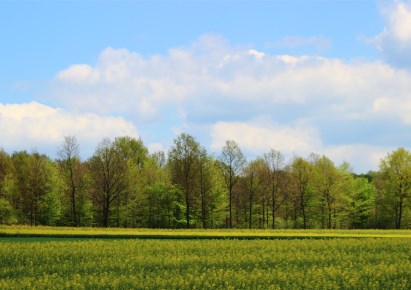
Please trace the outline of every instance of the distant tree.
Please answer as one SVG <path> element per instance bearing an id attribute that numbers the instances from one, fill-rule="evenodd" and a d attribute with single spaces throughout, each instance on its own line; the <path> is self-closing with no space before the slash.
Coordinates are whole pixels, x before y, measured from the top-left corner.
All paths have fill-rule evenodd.
<path id="1" fill-rule="evenodd" d="M 145 146 L 142 140 L 125 136 L 114 138 L 113 147 L 118 157 L 124 161 L 126 166 L 125 171 L 126 176 L 125 181 L 126 185 L 124 190 L 119 194 L 117 194 L 114 204 L 115 208 L 116 224 L 119 228 L 120 225 L 126 227 L 130 224 L 135 224 L 136 213 L 142 211 L 137 208 L 143 204 L 144 196 L 148 183 L 146 175 L 148 158 L 149 160 L 148 150 Z"/>
<path id="2" fill-rule="evenodd" d="M 318 158 L 315 158 L 313 170 L 313 176 L 312 178 L 314 185 L 313 185 L 318 195 L 317 197 L 319 200 L 319 206 L 321 210 L 321 224 L 322 228 L 326 228 L 330 229 L 334 227 L 333 218 L 335 214 L 335 207 L 340 191 L 339 182 L 341 178 L 341 175 L 338 170 L 330 159 L 325 156 L 318 156 Z"/>
<path id="3" fill-rule="evenodd" d="M 215 159 L 210 155 L 206 163 L 205 180 L 206 187 L 205 194 L 206 221 L 207 227 L 211 228 L 225 226 L 226 222 L 227 205 L 228 203 L 227 198 L 227 194 L 226 190 L 225 181 L 221 171 L 219 161 Z"/>
<path id="4" fill-rule="evenodd" d="M 14 215 L 14 210 L 12 206 L 9 201 L 4 198 L 1 198 L 0 196 L 0 225 L 3 224 L 11 224 L 15 222 L 16 221 Z"/>
<path id="5" fill-rule="evenodd" d="M 214 157 L 208 154 L 204 148 L 200 148 L 200 150 L 197 168 L 198 173 L 197 180 L 197 189 L 201 212 L 201 223 L 203 228 L 210 228 L 224 221 L 223 215 L 225 214 L 226 206 L 225 197 L 226 199 L 224 181 L 219 166 L 218 161 L 214 159 Z"/>
<path id="6" fill-rule="evenodd" d="M 113 145 L 119 153 L 122 158 L 126 160 L 129 160 L 136 166 L 140 169 L 143 168 L 144 164 L 148 158 L 148 150 L 141 139 L 136 139 L 131 137 L 125 136 L 121 136 L 123 137 L 118 137 L 114 139 Z"/>
<path id="7" fill-rule="evenodd" d="M 201 149 L 199 144 L 190 134 L 182 133 L 174 140 L 174 144 L 169 151 L 168 156 L 168 161 L 171 172 L 171 176 L 173 183 L 177 185 L 184 193 L 185 199 L 185 207 L 186 227 L 189 228 L 191 223 L 191 216 L 194 212 L 193 206 L 194 208 L 196 189 L 196 185 L 198 181 L 198 168 Z"/>
<path id="8" fill-rule="evenodd" d="M 373 205 L 372 215 L 373 227 L 385 229 L 386 228 L 395 228 L 395 223 L 396 219 L 394 216 L 394 206 L 395 204 L 393 200 L 394 198 L 387 189 L 386 176 L 383 172 L 379 171 L 373 173 L 372 178 L 372 184 L 375 189 L 375 201 Z"/>
<path id="9" fill-rule="evenodd" d="M 375 204 L 376 198 L 376 192 L 375 188 L 373 184 L 369 183 L 368 179 L 364 177 L 358 177 L 352 178 L 351 199 L 351 206 L 348 208 L 346 210 L 350 218 L 350 223 L 349 227 L 354 229 L 369 228 L 371 224 L 372 216 L 372 211 Z"/>
<path id="10" fill-rule="evenodd" d="M 56 207 L 59 203 L 59 198 L 55 190 L 58 185 L 56 182 L 56 170 L 53 162 L 46 156 L 34 151 L 31 155 L 24 151 L 20 152 L 15 152 L 12 156 L 13 163 L 16 170 L 16 183 L 13 187 L 14 195 L 12 204 L 15 206 L 19 220 L 23 223 L 27 222 L 31 225 L 46 224 L 53 224 L 61 217 L 57 207 L 51 210 L 58 210 L 52 214 L 52 221 L 45 217 L 47 210 L 45 200 L 50 198 L 56 201 Z"/>
<path id="11" fill-rule="evenodd" d="M 79 200 L 84 192 L 86 184 L 85 179 L 85 170 L 81 163 L 79 153 L 79 145 L 76 138 L 73 136 L 66 136 L 57 153 L 58 158 L 57 163 L 60 176 L 62 180 L 65 196 L 69 197 L 70 209 L 70 215 L 71 225 L 78 226 L 80 223 L 81 210 L 79 208 Z"/>
<path id="12" fill-rule="evenodd" d="M 309 203 L 311 187 L 312 174 L 313 168 L 312 164 L 301 157 L 296 157 L 291 165 L 291 171 L 294 183 L 294 194 L 295 201 L 299 201 L 294 206 L 299 206 L 299 210 L 302 216 L 303 227 L 305 230 L 308 226 L 308 213 L 307 211 Z M 294 222 L 296 222 L 296 216 L 297 210 L 295 207 L 294 212 Z"/>
<path id="13" fill-rule="evenodd" d="M 135 212 L 141 211 L 142 221 L 143 225 L 152 228 L 179 227 L 174 216 L 176 201 L 181 199 L 176 192 L 176 188 L 172 186 L 169 173 L 166 167 L 164 152 L 156 152 L 148 156 L 146 163 L 145 161 L 144 173 L 146 181 L 146 189 L 145 189 L 141 199 L 135 201 L 136 207 L 134 211 Z"/>
<path id="14" fill-rule="evenodd" d="M 248 200 L 246 200 L 246 205 L 248 202 L 248 216 L 247 221 L 249 229 L 253 228 L 253 223 L 254 205 L 256 202 L 256 200 L 262 192 L 261 189 L 264 177 L 264 170 L 266 165 L 263 158 L 258 158 L 248 164 L 244 169 L 243 176 L 245 185 L 246 195 Z"/>
<path id="15" fill-rule="evenodd" d="M 14 209 L 12 205 L 13 196 L 13 192 L 11 192 L 10 187 L 14 185 L 14 169 L 13 164 L 11 158 L 4 150 L 0 148 L 0 224 L 7 224 L 11 223 L 16 222 Z"/>
<path id="16" fill-rule="evenodd" d="M 201 203 L 201 219 L 203 228 L 209 228 L 209 213 L 208 209 L 213 185 L 212 184 L 212 165 L 213 167 L 212 161 L 209 157 L 205 149 L 201 148 L 199 153 L 198 166 L 198 175 L 199 182 L 198 186 Z"/>
<path id="17" fill-rule="evenodd" d="M 81 162 L 79 155 L 79 146 L 74 136 L 65 137 L 57 153 L 58 158 L 53 162 L 48 156 L 35 152 L 18 151 L 10 155 L 0 148 L 0 224 L 61 225 L 75 226 L 96 225 L 106 226 L 169 228 L 195 227 L 212 228 L 225 226 L 231 228 L 235 227 L 262 228 L 275 227 L 328 228 L 407 228 L 411 225 L 411 153 L 403 148 L 398 148 L 381 160 L 379 171 L 355 175 L 347 162 L 337 167 L 328 157 L 312 154 L 307 158 L 296 157 L 293 161 L 284 165 L 284 158 L 280 152 L 272 150 L 248 163 L 236 142 L 228 139 L 217 159 L 210 155 L 190 134 L 181 134 L 175 140 L 166 158 L 164 152 L 149 154 L 141 139 L 124 136 L 115 138 L 113 142 L 105 138 L 97 147 L 93 155 L 87 161 Z"/>
<path id="18" fill-rule="evenodd" d="M 287 180 L 285 169 L 284 158 L 282 154 L 278 151 L 272 150 L 264 155 L 264 159 L 267 167 L 268 187 L 271 197 L 272 225 L 273 230 L 275 227 L 275 219 L 276 213 L 282 204 L 286 201 L 287 197 L 286 191 L 284 190 Z"/>
<path id="19" fill-rule="evenodd" d="M 166 160 L 165 153 L 162 151 L 159 151 L 152 153 L 150 157 L 152 158 L 151 159 L 155 160 L 155 162 L 158 168 L 164 168 L 166 165 Z"/>
<path id="20" fill-rule="evenodd" d="M 4 195 L 4 187 L 8 174 L 9 176 L 13 174 L 13 164 L 11 158 L 4 150 L 0 148 L 0 198 L 5 196 Z"/>
<path id="21" fill-rule="evenodd" d="M 241 150 L 236 142 L 232 140 L 228 140 L 222 150 L 220 157 L 221 167 L 222 171 L 228 191 L 229 197 L 229 228 L 232 228 L 233 225 L 232 220 L 233 204 L 232 206 L 233 196 L 233 190 L 235 185 L 239 179 L 240 174 L 246 162 L 246 160 Z"/>
<path id="22" fill-rule="evenodd" d="M 400 230 L 401 226 L 405 204 L 410 195 L 411 187 L 411 156 L 410 152 L 403 148 L 399 148 L 386 156 L 385 158 L 381 160 L 380 167 L 384 182 L 384 186 L 386 193 L 392 197 L 392 204 L 394 209 L 395 219 L 395 228 Z"/>
<path id="23" fill-rule="evenodd" d="M 92 194 L 93 200 L 101 215 L 101 222 L 104 227 L 108 227 L 110 224 L 110 219 L 112 215 L 112 208 L 117 198 L 128 190 L 127 162 L 118 152 L 112 142 L 108 139 L 104 139 L 98 146 L 94 154 L 88 161 L 89 170 L 92 182 Z"/>

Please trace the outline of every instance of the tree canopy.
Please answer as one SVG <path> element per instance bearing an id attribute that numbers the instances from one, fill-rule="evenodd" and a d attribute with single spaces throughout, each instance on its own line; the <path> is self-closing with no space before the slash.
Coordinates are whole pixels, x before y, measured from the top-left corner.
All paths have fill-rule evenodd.
<path id="1" fill-rule="evenodd" d="M 411 228 L 411 153 L 403 147 L 387 154 L 381 161 L 379 171 L 360 175 L 354 174 L 347 163 L 336 165 L 327 156 L 312 154 L 307 157 L 296 156 L 286 161 L 282 153 L 273 149 L 247 162 L 239 145 L 234 140 L 227 140 L 216 157 L 208 152 L 194 137 L 184 132 L 176 137 L 169 151 L 150 153 L 142 140 L 124 136 L 113 140 L 105 139 L 97 146 L 93 155 L 85 161 L 80 159 L 80 146 L 74 136 L 66 136 L 57 150 L 56 160 L 38 152 L 19 151 L 9 154 L 0 148 L 0 224 L 125 227 L 176 228 L 343 228 L 347 229 L 372 228 Z"/>

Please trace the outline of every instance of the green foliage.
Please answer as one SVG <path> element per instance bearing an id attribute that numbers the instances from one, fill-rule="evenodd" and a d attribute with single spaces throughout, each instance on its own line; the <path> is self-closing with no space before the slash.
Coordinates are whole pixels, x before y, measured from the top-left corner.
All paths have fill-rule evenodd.
<path id="1" fill-rule="evenodd" d="M 129 187 L 128 160 L 123 155 L 121 151 L 117 148 L 116 143 L 111 142 L 109 139 L 104 139 L 97 148 L 93 156 L 89 159 L 88 164 L 91 181 L 93 202 L 99 216 L 99 224 L 105 227 L 112 225 L 119 227 L 121 225 L 122 217 L 121 207 L 123 206 L 123 201 L 126 199 Z"/>
<path id="2" fill-rule="evenodd" d="M 114 140 L 113 145 L 119 153 L 122 158 L 126 160 L 131 160 L 133 164 L 137 166 L 138 168 L 142 168 L 147 160 L 148 156 L 148 149 L 144 145 L 142 139 L 136 139 L 126 136 L 118 137 Z"/>
<path id="3" fill-rule="evenodd" d="M 369 183 L 367 179 L 363 178 L 356 178 L 353 185 L 354 187 L 352 191 L 353 193 L 351 207 L 350 211 L 351 223 L 351 228 L 369 228 L 371 224 L 373 205 L 374 207 L 376 196 L 375 187 Z"/>
<path id="4" fill-rule="evenodd" d="M 237 183 L 240 177 L 242 170 L 246 163 L 246 160 L 240 148 L 237 143 L 233 140 L 227 140 L 223 148 L 219 159 L 220 163 L 220 167 L 224 178 L 228 194 L 229 228 L 233 228 L 233 214 L 234 210 L 233 201 L 235 192 L 234 187 Z"/>
<path id="5" fill-rule="evenodd" d="M 313 200 L 312 180 L 313 172 L 313 165 L 309 162 L 301 157 L 296 157 L 291 165 L 291 174 L 293 177 L 293 193 L 294 213 L 294 225 L 295 227 L 300 224 L 305 229 L 309 227 L 310 221 L 310 209 L 312 208 Z M 301 222 L 297 219 L 297 215 L 299 214 Z"/>
<path id="6" fill-rule="evenodd" d="M 45 195 L 40 205 L 39 219 L 39 223 L 45 225 L 57 225 L 61 217 L 61 202 L 58 195 L 54 192 L 50 192 L 46 194 Z"/>
<path id="7" fill-rule="evenodd" d="M 17 221 L 14 214 L 14 210 L 12 206 L 9 202 L 9 201 L 2 198 L 0 198 L 0 224 L 13 224 Z"/>
<path id="8" fill-rule="evenodd" d="M 404 215 L 410 205 L 409 198 L 410 200 L 411 182 L 411 153 L 403 148 L 399 148 L 386 156 L 386 158 L 382 159 L 380 164 L 382 179 L 381 188 L 383 192 L 384 198 L 391 206 L 396 228 L 400 229 L 403 221 Z"/>
<path id="9" fill-rule="evenodd" d="M 168 164 L 171 171 L 171 178 L 174 184 L 184 193 L 185 207 L 186 227 L 188 228 L 196 222 L 193 219 L 196 215 L 197 198 L 198 194 L 197 185 L 199 177 L 199 166 L 201 150 L 202 149 L 197 141 L 193 137 L 188 134 L 182 133 L 174 140 L 174 144 L 169 151 L 168 156 Z"/>
<path id="10" fill-rule="evenodd" d="M 105 139 L 99 144 L 94 153 L 86 162 L 79 158 L 79 145 L 73 136 L 65 137 L 55 161 L 37 152 L 20 151 L 9 155 L 0 148 L 0 198 L 2 202 L 2 223 L 39 225 L 173 228 L 305 228 L 353 229 L 372 228 L 411 228 L 411 153 L 403 148 L 396 149 L 381 160 L 380 171 L 359 175 L 353 174 L 348 162 L 337 166 L 326 156 L 311 154 L 306 158 L 297 157 L 287 163 L 280 152 L 273 150 L 247 163 L 239 145 L 233 140 L 227 140 L 217 160 L 203 148 L 194 137 L 184 133 L 176 137 L 167 157 L 163 151 L 149 154 L 141 139 L 120 136 L 113 141 Z"/>
<path id="11" fill-rule="evenodd" d="M 10 157 L 4 150 L 0 148 L 0 197 L 4 194 L 4 190 L 5 184 L 7 181 L 7 177 L 11 175 L 13 171 L 14 170 L 12 161 Z"/>

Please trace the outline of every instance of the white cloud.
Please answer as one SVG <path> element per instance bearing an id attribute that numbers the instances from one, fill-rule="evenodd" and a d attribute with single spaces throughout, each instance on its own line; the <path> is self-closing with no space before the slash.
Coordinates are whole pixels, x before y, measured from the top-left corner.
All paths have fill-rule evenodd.
<path id="1" fill-rule="evenodd" d="M 321 150 L 337 156 L 337 152 L 348 152 L 351 145 L 366 154 L 365 138 L 358 142 L 354 137 L 342 144 L 330 145 L 322 142 L 319 136 L 325 131 L 338 136 L 338 128 L 330 128 L 341 122 L 352 122 L 352 131 L 356 132 L 356 122 L 368 122 L 364 127 L 371 128 L 375 120 L 381 123 L 391 122 L 405 126 L 411 124 L 411 71 L 397 68 L 381 61 L 346 61 L 318 56 L 276 55 L 250 47 L 230 45 L 224 38 L 213 35 L 204 35 L 188 46 L 172 48 L 165 54 L 146 57 L 125 49 L 108 48 L 102 52 L 95 64 L 75 64 L 56 74 L 51 92 L 55 101 L 68 112 L 73 111 L 83 113 L 91 112 L 97 115 L 124 115 L 143 126 L 149 125 L 149 143 L 164 142 L 165 136 L 172 137 L 186 130 L 195 135 L 195 128 L 212 127 L 214 149 L 226 138 L 241 136 L 241 142 L 253 152 L 273 146 L 299 154 L 310 151 L 317 152 Z M 386 146 L 390 131 L 379 129 L 366 131 L 372 140 L 384 140 L 379 144 L 371 146 L 375 152 L 380 152 L 379 146 Z M 270 121 L 266 123 L 255 119 L 262 115 L 269 116 Z M 397 33 L 399 39 L 406 39 L 407 29 Z M 299 123 L 300 119 L 307 120 L 308 127 Z M 368 164 L 375 164 L 368 160 L 363 160 Z M 241 132 L 248 132 L 244 137 Z"/>
<path id="2" fill-rule="evenodd" d="M 152 144 L 148 144 L 147 147 L 150 154 L 162 151 L 165 151 L 164 146 L 160 143 L 150 143 Z"/>
<path id="3" fill-rule="evenodd" d="M 226 140 L 234 140 L 239 144 L 240 148 L 246 152 L 250 152 L 254 155 L 261 155 L 272 149 L 280 151 L 290 160 L 295 155 L 306 157 L 311 153 L 323 154 L 327 156 L 338 165 L 344 162 L 348 162 L 356 172 L 366 172 L 369 170 L 377 170 L 381 159 L 393 148 L 387 147 L 376 146 L 365 144 L 354 144 L 324 145 L 316 129 L 304 123 L 298 123 L 292 126 L 274 123 L 270 119 L 264 118 L 256 121 L 244 122 L 219 122 L 213 125 L 211 133 L 211 148 L 217 152 L 221 152 Z"/>
<path id="4" fill-rule="evenodd" d="M 262 52 L 252 49 L 251 48 L 248 52 L 248 55 L 254 56 L 255 58 L 260 60 L 261 59 L 266 55 L 264 54 L 266 53 Z"/>
<path id="5" fill-rule="evenodd" d="M 411 2 L 396 1 L 389 6 L 385 6 L 382 11 L 385 22 L 385 27 L 382 33 L 381 33 L 371 41 L 379 50 L 389 62 L 397 66 L 411 68 Z"/>
<path id="6" fill-rule="evenodd" d="M 381 62 L 344 62 L 340 60 L 313 56 L 272 55 L 253 49 L 231 46 L 221 37 L 206 35 L 187 47 L 170 49 L 167 55 L 158 55 L 147 58 L 125 49 L 117 49 L 109 48 L 103 51 L 95 65 L 74 65 L 58 73 L 54 82 L 53 96 L 66 108 L 108 114 L 126 113 L 142 121 L 158 119 L 162 113 L 162 109 L 168 106 L 182 108 L 192 116 L 218 111 L 222 117 L 233 113 L 235 106 L 246 106 L 250 113 L 268 114 L 272 106 L 287 105 L 304 105 L 322 114 L 331 113 L 342 118 L 354 118 L 378 114 L 373 108 L 375 101 L 382 97 L 391 99 L 395 101 L 407 99 L 411 90 L 411 75 Z"/>
<path id="7" fill-rule="evenodd" d="M 63 80 L 74 83 L 79 83 L 84 82 L 95 83 L 100 78 L 99 71 L 92 68 L 91 66 L 83 64 L 79 64 L 77 65 L 73 65 L 71 66 L 67 69 L 59 73 L 58 73 L 56 78 L 60 80 Z"/>
<path id="8" fill-rule="evenodd" d="M 150 118 L 157 113 L 158 106 L 169 104 L 184 98 L 190 89 L 186 82 L 181 83 L 178 78 L 181 68 L 175 69 L 171 62 L 181 60 L 183 58 L 170 51 L 170 60 L 159 56 L 155 56 L 148 60 L 143 59 L 139 54 L 131 52 L 125 49 L 117 49 L 108 48 L 102 52 L 97 63 L 94 67 L 84 64 L 73 65 L 57 74 L 53 86 L 52 94 L 54 99 L 58 100 L 66 107 L 101 113 L 137 113 L 138 117 L 145 119 Z"/>
<path id="9" fill-rule="evenodd" d="M 391 117 L 392 113 L 401 118 L 406 125 L 411 125 L 411 91 L 408 96 L 404 96 L 401 98 L 392 98 L 383 96 L 375 100 L 373 104 L 373 109 L 374 111 L 385 115 Z"/>
<path id="10" fill-rule="evenodd" d="M 291 153 L 295 152 L 308 154 L 321 143 L 318 134 L 315 129 L 301 125 L 291 126 L 285 126 L 274 123 L 268 118 L 261 118 L 257 120 L 249 122 L 218 122 L 213 125 L 211 132 L 212 141 L 211 146 L 212 150 L 220 151 L 224 145 L 226 140 L 234 140 L 242 147 L 246 150 L 256 153 L 261 152 L 267 152 L 272 148 L 287 153 Z"/>
<path id="11" fill-rule="evenodd" d="M 353 168 L 355 172 L 360 173 L 365 173 L 371 170 L 378 170 L 381 159 L 385 157 L 387 153 L 393 150 L 395 148 L 383 146 L 375 146 L 367 144 L 344 144 L 342 145 L 327 146 L 321 149 L 321 154 L 323 154 L 330 158 L 334 163 L 338 165 L 344 162 L 348 162 Z"/>
<path id="12" fill-rule="evenodd" d="M 82 146 L 86 151 L 91 152 L 96 144 L 101 141 L 104 137 L 112 138 L 125 135 L 133 137 L 139 137 L 136 128 L 130 123 L 121 118 L 113 117 L 98 116 L 94 114 L 74 114 L 61 109 L 54 108 L 35 102 L 21 104 L 0 104 L 0 135 L 1 145 L 12 150 L 29 150 L 31 145 L 41 149 L 44 147 L 48 149 L 57 148 L 65 136 L 70 135 L 76 136 Z"/>
<path id="13" fill-rule="evenodd" d="M 387 28 L 387 32 L 390 32 L 394 38 L 398 39 L 399 41 L 406 42 L 411 40 L 411 4 L 398 1 L 387 11 L 386 19 L 388 27 Z"/>

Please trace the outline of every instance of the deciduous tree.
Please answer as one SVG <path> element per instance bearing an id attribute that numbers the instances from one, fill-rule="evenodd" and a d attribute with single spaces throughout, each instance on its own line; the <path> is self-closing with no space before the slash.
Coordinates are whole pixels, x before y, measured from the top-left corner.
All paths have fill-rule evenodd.
<path id="1" fill-rule="evenodd" d="M 229 228 L 232 228 L 233 224 L 232 220 L 233 218 L 233 208 L 232 204 L 233 198 L 233 190 L 235 185 L 239 179 L 240 174 L 245 164 L 246 160 L 241 150 L 236 142 L 232 140 L 227 140 L 225 145 L 222 150 L 220 157 L 221 167 L 222 171 L 225 181 L 228 192 L 229 198 Z"/>
<path id="2" fill-rule="evenodd" d="M 194 205 L 196 197 L 195 195 L 196 185 L 198 181 L 198 170 L 201 148 L 199 144 L 190 134 L 182 133 L 174 140 L 174 144 L 169 151 L 168 156 L 169 168 L 170 166 L 172 181 L 184 192 L 185 200 L 185 207 L 186 227 L 189 228 L 192 222 L 191 217 L 194 212 Z"/>
<path id="3" fill-rule="evenodd" d="M 402 222 L 404 207 L 410 194 L 411 186 L 411 155 L 409 151 L 403 148 L 399 148 L 386 156 L 385 158 L 381 160 L 380 168 L 384 178 L 385 188 L 387 194 L 392 196 L 392 200 L 395 218 L 395 228 L 400 229 Z"/>
<path id="4" fill-rule="evenodd" d="M 284 158 L 282 154 L 278 151 L 272 150 L 264 155 L 264 159 L 266 164 L 267 170 L 267 174 L 268 188 L 270 192 L 271 198 L 272 224 L 272 228 L 275 229 L 275 221 L 276 213 L 280 206 L 285 202 L 287 197 L 287 193 L 285 189 L 287 181 L 287 175 L 285 169 Z"/>
<path id="5" fill-rule="evenodd" d="M 108 139 L 104 139 L 98 146 L 94 154 L 88 162 L 92 184 L 92 195 L 95 205 L 99 210 L 101 214 L 101 223 L 104 227 L 108 227 L 110 224 L 110 218 L 112 214 L 112 207 L 117 198 L 128 190 L 127 166 L 127 162 L 118 152 L 112 142 Z"/>

